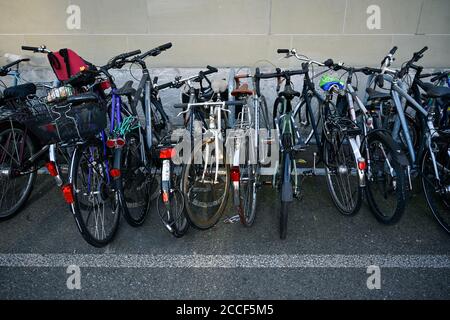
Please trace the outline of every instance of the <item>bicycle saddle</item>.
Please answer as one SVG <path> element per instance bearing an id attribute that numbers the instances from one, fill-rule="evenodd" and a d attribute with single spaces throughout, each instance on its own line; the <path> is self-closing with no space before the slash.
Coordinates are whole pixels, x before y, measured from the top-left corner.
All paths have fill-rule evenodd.
<path id="1" fill-rule="evenodd" d="M 441 86 L 436 86 L 430 83 L 427 83 L 423 85 L 427 95 L 428 96 L 432 98 L 444 98 L 449 99 L 450 97 L 450 88 Z"/>
<path id="2" fill-rule="evenodd" d="M 133 87 L 133 81 L 129 80 L 131 81 L 127 81 L 120 89 L 119 88 L 116 92 L 117 95 L 121 95 L 125 96 L 130 95 L 134 95 L 136 91 Z"/>
<path id="3" fill-rule="evenodd" d="M 231 95 L 235 97 L 239 95 L 253 95 L 253 91 L 248 88 L 248 84 L 246 83 L 245 83 L 241 85 L 236 89 L 231 92 Z"/>
<path id="4" fill-rule="evenodd" d="M 391 97 L 389 93 L 385 92 L 381 92 L 377 91 L 372 88 L 367 88 L 366 91 L 368 94 L 368 100 L 389 100 Z"/>
<path id="5" fill-rule="evenodd" d="M 24 84 L 11 87 L 9 87 L 4 90 L 3 95 L 5 99 L 11 98 L 18 99 L 25 99 L 28 95 L 37 93 L 36 92 L 36 86 L 32 83 L 28 83 Z"/>

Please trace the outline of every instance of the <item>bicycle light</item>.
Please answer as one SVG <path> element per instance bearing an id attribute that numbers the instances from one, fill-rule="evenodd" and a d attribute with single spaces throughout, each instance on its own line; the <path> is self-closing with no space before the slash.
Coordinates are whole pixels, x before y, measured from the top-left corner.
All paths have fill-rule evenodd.
<path id="1" fill-rule="evenodd" d="M 120 177 L 121 173 L 120 169 L 118 169 L 114 168 L 110 170 L 110 173 L 111 177 L 116 178 Z"/>
<path id="2" fill-rule="evenodd" d="M 172 159 L 175 155 L 175 149 L 173 148 L 165 148 L 160 150 L 160 154 L 159 155 L 160 159 Z"/>
<path id="3" fill-rule="evenodd" d="M 116 138 L 118 139 L 108 139 L 106 142 L 107 147 L 111 149 L 116 148 L 122 148 L 126 143 L 125 139 L 121 138 Z"/>
<path id="4" fill-rule="evenodd" d="M 367 166 L 366 162 L 364 158 L 359 158 L 358 161 L 358 169 L 362 171 L 366 170 Z"/>
<path id="5" fill-rule="evenodd" d="M 238 166 L 235 166 L 231 168 L 230 173 L 231 181 L 234 182 L 239 182 L 240 180 L 240 170 Z"/>
<path id="6" fill-rule="evenodd" d="M 62 191 L 65 201 L 69 204 L 73 204 L 74 202 L 73 188 L 72 184 L 67 184 L 61 187 Z"/>
<path id="7" fill-rule="evenodd" d="M 46 163 L 46 167 L 49 173 L 52 177 L 54 177 L 58 176 L 58 170 L 57 170 L 55 162 L 51 161 Z"/>
<path id="8" fill-rule="evenodd" d="M 107 80 L 100 82 L 100 84 L 99 85 L 102 90 L 106 90 L 110 88 L 111 87 L 111 83 Z"/>

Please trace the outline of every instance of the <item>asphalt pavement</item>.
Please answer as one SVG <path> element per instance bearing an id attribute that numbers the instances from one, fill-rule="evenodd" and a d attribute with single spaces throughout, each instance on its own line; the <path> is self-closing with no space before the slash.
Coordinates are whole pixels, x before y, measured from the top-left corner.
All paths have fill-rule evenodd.
<path id="1" fill-rule="evenodd" d="M 356 216 L 346 217 L 338 213 L 331 200 L 323 177 L 309 177 L 304 180 L 304 195 L 301 201 L 297 200 L 291 205 L 287 240 L 281 241 L 278 235 L 278 193 L 269 186 L 263 186 L 258 195 L 257 219 L 253 227 L 246 228 L 239 224 L 226 224 L 222 222 L 210 230 L 202 231 L 191 228 L 183 238 L 175 239 L 163 227 L 155 210 L 151 211 L 145 224 L 139 228 L 131 228 L 122 218 L 117 236 L 111 244 L 100 249 L 89 246 L 79 234 L 68 207 L 48 176 L 39 176 L 33 193 L 25 209 L 11 220 L 0 223 L 0 299 L 286 299 L 450 299 L 450 237 L 437 223 L 428 210 L 422 194 L 416 192 L 410 200 L 405 214 L 399 223 L 393 226 L 385 226 L 378 223 L 365 204 Z M 67 282 L 72 273 L 67 273 L 70 265 L 80 267 L 79 289 L 68 289 Z M 223 217 L 233 214 L 229 207 Z M 380 283 L 373 280 L 375 275 Z"/>

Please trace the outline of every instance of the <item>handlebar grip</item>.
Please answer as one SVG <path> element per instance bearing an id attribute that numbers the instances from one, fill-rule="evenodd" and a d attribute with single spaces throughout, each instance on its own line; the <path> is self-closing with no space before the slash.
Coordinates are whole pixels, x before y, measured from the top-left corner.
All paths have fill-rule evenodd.
<path id="1" fill-rule="evenodd" d="M 188 103 L 178 103 L 177 105 L 176 103 L 173 107 L 176 109 L 181 109 L 186 108 L 188 107 Z"/>
<path id="2" fill-rule="evenodd" d="M 174 84 L 171 82 L 169 82 L 167 83 L 155 86 L 155 89 L 158 90 L 162 90 L 168 88 L 169 88 Z"/>
<path id="3" fill-rule="evenodd" d="M 277 49 L 277 53 L 280 54 L 289 54 L 290 52 L 290 50 L 288 49 Z"/>
<path id="4" fill-rule="evenodd" d="M 260 74 L 260 70 L 258 66 L 255 71 L 255 87 L 256 93 L 259 97 L 261 95 L 260 88 L 260 80 L 259 76 Z"/>
<path id="5" fill-rule="evenodd" d="M 396 52 L 398 48 L 399 47 L 395 46 L 390 50 L 389 54 L 394 55 Z"/>
<path id="6" fill-rule="evenodd" d="M 326 59 L 328 60 L 324 61 L 324 65 L 327 67 L 331 68 L 334 64 L 334 61 L 330 58 L 331 59 Z"/>
<path id="7" fill-rule="evenodd" d="M 25 51 L 29 51 L 38 52 L 40 48 L 39 47 L 23 46 L 20 48 Z"/>
<path id="8" fill-rule="evenodd" d="M 209 65 L 207 65 L 207 69 L 212 73 L 214 73 L 218 72 L 218 69 Z"/>
<path id="9" fill-rule="evenodd" d="M 418 52 L 415 54 L 421 55 L 426 51 L 428 50 L 428 47 L 426 46 L 423 48 Z"/>
<path id="10" fill-rule="evenodd" d="M 158 47 L 158 48 L 160 51 L 164 51 L 171 48 L 172 47 L 172 43 L 170 42 L 165 44 L 164 44 Z"/>

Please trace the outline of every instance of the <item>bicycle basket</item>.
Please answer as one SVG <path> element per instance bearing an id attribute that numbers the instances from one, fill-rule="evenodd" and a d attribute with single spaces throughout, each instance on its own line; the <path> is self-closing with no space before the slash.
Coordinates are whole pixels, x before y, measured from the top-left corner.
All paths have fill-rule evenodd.
<path id="1" fill-rule="evenodd" d="M 106 128 L 107 120 L 106 106 L 98 100 L 96 96 L 90 93 L 78 95 L 61 102 L 54 104 L 48 104 L 44 103 L 43 99 L 28 100 L 28 112 L 24 122 L 43 144 L 64 143 L 69 143 L 87 139 L 96 135 Z"/>

